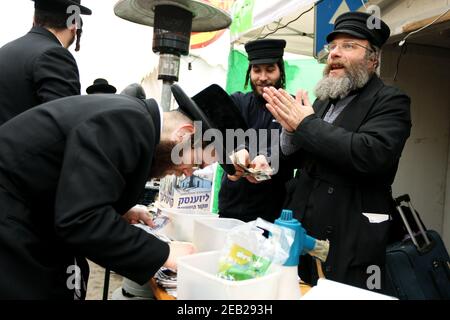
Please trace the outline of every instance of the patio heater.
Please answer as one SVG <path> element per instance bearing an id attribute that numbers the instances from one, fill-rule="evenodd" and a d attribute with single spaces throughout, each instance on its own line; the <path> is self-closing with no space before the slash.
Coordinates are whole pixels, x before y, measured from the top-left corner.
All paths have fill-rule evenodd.
<path id="1" fill-rule="evenodd" d="M 114 11 L 117 16 L 129 21 L 140 24 L 150 26 L 154 28 L 153 39 L 153 52 L 159 53 L 158 79 L 163 81 L 161 100 L 161 104 L 164 111 L 169 111 L 171 102 L 171 86 L 174 82 L 178 81 L 181 55 L 188 55 L 189 51 L 191 32 L 203 32 L 214 31 L 226 28 L 231 24 L 231 18 L 228 13 L 205 2 L 194 0 L 120 0 L 115 4 Z"/>

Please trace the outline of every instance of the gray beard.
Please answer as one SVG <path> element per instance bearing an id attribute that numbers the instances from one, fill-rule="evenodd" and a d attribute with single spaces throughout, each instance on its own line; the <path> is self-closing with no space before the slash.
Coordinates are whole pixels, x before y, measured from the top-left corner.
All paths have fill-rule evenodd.
<path id="1" fill-rule="evenodd" d="M 365 66 L 366 60 L 360 62 L 354 63 L 346 67 L 344 75 L 341 77 L 329 77 L 330 67 L 328 64 L 324 71 L 324 76 L 318 83 L 315 88 L 315 95 L 320 100 L 344 98 L 352 91 L 364 87 L 370 79 L 371 73 L 367 69 L 366 64 Z"/>

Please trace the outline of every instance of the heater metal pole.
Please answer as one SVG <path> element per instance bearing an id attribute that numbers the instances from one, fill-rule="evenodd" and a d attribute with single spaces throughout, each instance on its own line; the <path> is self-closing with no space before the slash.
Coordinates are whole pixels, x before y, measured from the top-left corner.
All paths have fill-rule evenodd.
<path id="1" fill-rule="evenodd" d="M 223 29 L 228 27 L 231 23 L 231 18 L 228 13 L 209 4 L 199 0 L 119 0 L 116 4 L 114 8 L 116 15 L 124 19 L 137 23 L 154 27 L 153 38 L 153 52 L 160 54 L 158 75 L 158 79 L 163 81 L 160 105 L 161 104 L 163 111 L 169 111 L 171 104 L 171 85 L 178 81 L 181 55 L 188 55 L 190 42 L 191 32 L 205 32 Z"/>
<path id="2" fill-rule="evenodd" d="M 170 111 L 171 101 L 172 94 L 171 91 L 171 85 L 174 83 L 171 81 L 163 81 L 161 99 L 161 106 L 163 111 L 165 112 Z"/>
<path id="3" fill-rule="evenodd" d="M 180 55 L 188 55 L 190 42 L 191 32 L 202 32 L 218 30 L 228 27 L 231 23 L 231 18 L 227 13 L 202 1 L 195 0 L 120 0 L 116 4 L 114 10 L 116 15 L 130 21 L 154 27 L 153 40 L 153 52 L 160 54 L 158 75 L 158 79 L 163 81 L 160 105 L 161 104 L 163 111 L 170 111 L 171 101 L 171 85 L 178 80 L 180 65 Z"/>
<path id="4" fill-rule="evenodd" d="M 158 73 L 158 79 L 163 81 L 161 99 L 161 104 L 163 111 L 170 111 L 171 101 L 171 85 L 176 81 L 178 81 L 179 72 L 180 64 L 180 58 L 178 55 L 170 53 L 161 53 L 160 55 Z"/>

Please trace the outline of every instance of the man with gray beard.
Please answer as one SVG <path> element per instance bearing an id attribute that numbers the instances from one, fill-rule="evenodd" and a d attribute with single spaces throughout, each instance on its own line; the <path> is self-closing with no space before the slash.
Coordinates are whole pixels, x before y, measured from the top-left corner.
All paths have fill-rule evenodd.
<path id="1" fill-rule="evenodd" d="M 380 49 L 390 36 L 390 29 L 384 22 L 368 14 L 359 12 L 347 12 L 338 17 L 333 31 L 327 37 L 329 55 L 323 78 L 316 87 L 317 99 L 311 107 L 306 91 L 299 90 L 295 99 L 281 89 L 265 88 L 263 97 L 269 102 L 266 106 L 282 126 L 281 147 L 283 154 L 296 159 L 298 166 L 296 176 L 289 184 L 285 208 L 291 209 L 310 235 L 318 239 L 329 239 L 330 251 L 322 270 L 326 278 L 366 289 L 384 291 L 384 261 L 392 208 L 391 185 L 394 180 L 400 157 L 411 128 L 410 99 L 398 89 L 384 85 L 375 72 L 379 63 Z M 318 277 L 316 266 L 310 258 L 305 256 L 301 261 L 299 273 L 303 280 L 314 285 Z M 376 28 L 367 27 L 375 21 Z"/>

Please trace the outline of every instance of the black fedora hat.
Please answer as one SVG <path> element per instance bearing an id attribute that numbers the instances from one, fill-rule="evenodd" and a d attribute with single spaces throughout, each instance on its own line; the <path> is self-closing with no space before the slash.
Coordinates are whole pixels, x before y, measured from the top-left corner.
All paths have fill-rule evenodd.
<path id="1" fill-rule="evenodd" d="M 245 49 L 248 55 L 248 60 L 251 65 L 260 64 L 269 64 L 276 63 L 283 58 L 284 50 L 286 45 L 286 41 L 281 39 L 261 39 L 248 42 L 245 45 Z"/>
<path id="2" fill-rule="evenodd" d="M 35 9 L 37 9 L 45 11 L 58 13 L 69 14 L 71 11 L 67 12 L 68 7 L 74 5 L 80 7 L 80 13 L 86 15 L 91 15 L 92 11 L 88 8 L 81 5 L 81 0 L 31 0 L 35 2 Z"/>
<path id="3" fill-rule="evenodd" d="M 380 19 L 364 12 L 348 12 L 338 16 L 335 22 L 334 29 L 326 38 L 328 43 L 332 41 L 337 34 L 348 34 L 358 38 L 367 40 L 372 44 L 380 48 L 381 48 L 390 36 L 390 29 L 388 25 Z M 374 24 L 373 28 L 368 26 Z M 373 22 L 369 19 L 375 20 Z"/>
<path id="4" fill-rule="evenodd" d="M 87 94 L 100 93 L 116 93 L 117 89 L 114 86 L 110 85 L 106 79 L 99 78 L 99 79 L 94 80 L 94 83 L 86 89 Z"/>
<path id="5" fill-rule="evenodd" d="M 179 106 L 179 110 L 193 120 L 202 122 L 202 130 L 205 131 L 209 129 L 219 129 L 225 139 L 226 136 L 226 129 L 241 129 L 245 131 L 248 127 L 239 110 L 230 97 L 219 85 L 214 84 L 206 88 L 191 98 L 190 99 L 176 83 L 171 88 L 173 95 Z M 224 170 L 231 175 L 235 174 L 235 167 L 231 164 L 227 164 L 227 155 L 234 150 L 226 150 L 226 144 L 224 145 L 223 141 L 214 141 L 215 146 L 222 148 L 222 159 L 219 159 Z"/>

